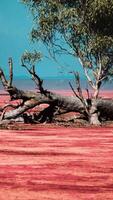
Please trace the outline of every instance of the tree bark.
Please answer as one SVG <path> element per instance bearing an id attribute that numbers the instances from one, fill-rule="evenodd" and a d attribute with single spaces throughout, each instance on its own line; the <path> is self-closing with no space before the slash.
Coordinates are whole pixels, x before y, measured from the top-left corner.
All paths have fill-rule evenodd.
<path id="1" fill-rule="evenodd" d="M 13 92 L 15 91 L 12 96 L 13 100 L 16 99 L 24 99 L 25 101 L 24 103 L 17 108 L 13 110 L 7 111 L 4 114 L 3 119 L 12 119 L 16 118 L 25 112 L 32 108 L 41 104 L 45 104 L 45 103 L 49 105 L 54 102 L 54 106 L 57 106 L 67 112 L 78 112 L 84 114 L 85 114 L 84 106 L 83 104 L 77 97 L 73 96 L 64 96 L 51 92 L 47 91 L 45 95 L 40 93 L 32 92 L 26 92 L 22 90 L 18 90 L 17 87 Z M 91 124 L 99 124 L 98 118 L 98 114 L 99 112 L 101 117 L 102 116 L 110 119 L 113 118 L 113 99 L 104 99 L 100 98 L 98 99 L 93 101 L 92 106 L 90 112 L 91 115 L 89 120 Z"/>
<path id="2" fill-rule="evenodd" d="M 97 101 L 95 98 L 91 100 L 91 105 L 89 113 L 89 120 L 90 124 L 95 125 L 100 125 L 101 124 L 99 120 L 99 110 L 97 108 Z"/>
<path id="3" fill-rule="evenodd" d="M 18 90 L 17 94 L 15 94 L 14 98 L 13 96 L 13 100 L 20 99 L 26 99 L 26 101 L 21 105 L 17 108 L 13 110 L 5 112 L 3 118 L 6 119 L 10 119 L 15 118 L 19 116 L 28 110 L 37 106 L 41 104 L 46 104 L 50 105 L 54 103 L 54 106 L 57 106 L 62 109 L 66 111 L 67 112 L 76 111 L 74 112 L 84 113 L 84 108 L 80 100 L 77 98 L 73 96 L 71 97 L 63 96 L 52 92 L 48 92 L 48 90 L 46 95 L 44 95 L 39 93 L 31 92 L 25 92 L 21 90 Z M 15 91 L 17 91 L 16 89 Z"/>

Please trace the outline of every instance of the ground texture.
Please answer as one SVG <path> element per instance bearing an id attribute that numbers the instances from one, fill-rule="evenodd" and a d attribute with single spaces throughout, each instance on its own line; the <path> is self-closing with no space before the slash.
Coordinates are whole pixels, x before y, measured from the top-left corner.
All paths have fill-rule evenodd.
<path id="1" fill-rule="evenodd" d="M 0 130 L 0 200 L 112 200 L 113 198 L 113 127 L 89 128 L 72 128 L 56 127 L 48 125 L 45 127 L 37 125 L 31 126 L 26 125 L 27 130 Z"/>

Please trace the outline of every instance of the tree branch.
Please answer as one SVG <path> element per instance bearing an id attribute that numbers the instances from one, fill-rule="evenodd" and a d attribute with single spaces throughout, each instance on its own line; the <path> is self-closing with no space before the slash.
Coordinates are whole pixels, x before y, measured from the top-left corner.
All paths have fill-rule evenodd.
<path id="1" fill-rule="evenodd" d="M 0 69 L 0 77 L 2 84 L 6 91 L 8 88 L 8 82 L 2 69 Z"/>
<path id="2" fill-rule="evenodd" d="M 32 78 L 32 79 L 35 83 L 37 87 L 37 89 L 39 89 L 42 94 L 45 94 L 45 89 L 43 87 L 43 80 L 36 74 L 35 69 L 35 65 L 32 66 L 30 70 L 24 63 L 22 59 L 21 60 L 22 66 L 28 71 Z"/>
<path id="3" fill-rule="evenodd" d="M 8 60 L 9 66 L 9 81 L 8 84 L 10 88 L 12 86 L 13 78 L 13 63 L 12 58 L 9 58 L 9 62 Z"/>

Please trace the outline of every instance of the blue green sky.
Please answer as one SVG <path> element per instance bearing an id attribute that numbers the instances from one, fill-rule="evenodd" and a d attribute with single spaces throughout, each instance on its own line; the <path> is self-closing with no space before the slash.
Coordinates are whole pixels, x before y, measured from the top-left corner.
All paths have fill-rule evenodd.
<path id="1" fill-rule="evenodd" d="M 4 69 L 6 74 L 8 74 L 8 70 L 7 63 L 9 57 L 13 57 L 14 67 L 15 77 L 27 77 L 25 70 L 21 67 L 20 60 L 22 53 L 26 50 L 34 50 L 36 46 L 34 48 L 34 44 L 31 43 L 30 38 L 30 31 L 32 28 L 32 18 L 29 11 L 28 10 L 19 0 L 0 0 L 0 66 Z M 78 68 L 79 64 L 75 59 L 63 56 L 61 59 L 60 63 L 56 63 L 48 59 L 43 58 L 43 59 L 38 65 L 38 71 L 41 77 L 59 77 L 63 75 L 63 74 L 67 76 L 68 76 L 68 72 L 76 67 Z M 37 45 L 39 50 L 43 52 L 43 53 L 47 55 L 47 53 L 45 49 L 42 44 L 38 45 Z"/>

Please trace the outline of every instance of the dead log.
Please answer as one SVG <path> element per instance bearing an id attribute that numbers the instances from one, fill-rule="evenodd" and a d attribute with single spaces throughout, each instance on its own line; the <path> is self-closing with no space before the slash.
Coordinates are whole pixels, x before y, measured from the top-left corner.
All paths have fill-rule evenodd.
<path id="1" fill-rule="evenodd" d="M 50 94 L 46 96 L 42 94 L 33 92 L 28 92 L 22 91 L 21 96 L 21 99 L 26 98 L 26 99 L 29 98 L 22 105 L 15 109 L 10 111 L 8 111 L 5 113 L 4 114 L 4 119 L 10 119 L 15 118 L 19 116 L 30 109 L 41 104 L 45 104 L 51 105 L 53 102 L 55 107 L 56 106 L 57 106 L 62 109 L 66 111 L 64 112 L 78 112 L 82 114 L 85 112 L 84 107 L 80 100 L 74 96 L 64 96 L 51 92 L 48 93 Z M 113 119 L 113 99 L 105 99 L 99 98 L 101 99 L 97 99 L 97 106 L 98 112 L 99 112 L 101 117 L 104 117 L 109 119 Z M 15 99 L 18 99 L 18 93 L 16 94 L 15 95 Z M 23 97 L 22 95 L 23 93 L 24 95 Z M 18 91 L 18 89 L 15 90 Z M 19 93 L 20 94 L 20 90 Z M 20 99 L 20 95 L 19 96 Z"/>
<path id="2" fill-rule="evenodd" d="M 14 86 L 13 85 L 13 76 L 12 61 L 11 59 L 10 66 L 10 71 L 9 82 L 6 78 L 4 73 L 2 69 L 0 69 L 0 75 L 1 81 L 5 90 L 9 93 L 11 100 L 12 101 L 21 99 L 23 101 L 20 105 L 15 108 L 9 111 L 4 112 L 4 108 L 2 115 L 1 113 L 2 119 L 0 120 L 7 120 L 14 119 L 20 116 L 22 116 L 22 114 L 26 112 L 30 109 L 35 107 L 41 104 L 48 104 L 49 108 L 44 111 L 41 112 L 39 116 L 44 117 L 46 116 L 46 120 L 49 116 L 50 121 L 52 121 L 52 117 L 54 116 L 54 112 L 57 110 L 53 109 L 56 107 L 65 111 L 66 112 L 78 112 L 83 115 L 87 117 L 86 108 L 87 103 L 89 105 L 91 101 L 91 99 L 86 99 L 82 97 L 82 100 L 76 96 L 66 96 L 60 95 L 50 91 L 44 89 L 42 85 L 42 80 L 36 75 L 34 66 L 32 70 L 28 70 L 29 72 L 32 76 L 38 88 L 39 89 L 35 92 L 31 91 L 26 91 L 20 90 Z M 99 118 L 104 117 L 107 119 L 105 120 L 113 118 L 113 99 L 105 99 L 99 98 L 97 99 L 96 100 L 96 104 L 98 112 L 100 116 L 101 117 Z M 13 108 L 13 104 L 12 107 Z"/>

